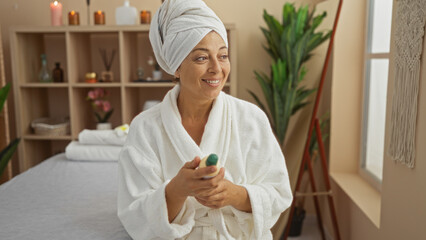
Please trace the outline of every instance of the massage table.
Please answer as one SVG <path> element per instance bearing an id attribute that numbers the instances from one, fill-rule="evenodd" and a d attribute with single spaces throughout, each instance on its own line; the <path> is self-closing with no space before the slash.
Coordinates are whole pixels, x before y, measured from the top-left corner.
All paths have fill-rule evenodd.
<path id="1" fill-rule="evenodd" d="M 117 217 L 117 162 L 105 161 L 76 161 L 68 160 L 63 152 L 48 159 L 0 186 L 0 240 L 51 239 L 61 239 L 86 240 L 109 239 L 113 240 L 131 239 Z"/>

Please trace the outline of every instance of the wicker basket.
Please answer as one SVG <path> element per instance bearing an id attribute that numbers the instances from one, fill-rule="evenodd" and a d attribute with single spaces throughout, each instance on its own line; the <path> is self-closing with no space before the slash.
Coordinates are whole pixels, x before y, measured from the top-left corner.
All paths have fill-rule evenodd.
<path id="1" fill-rule="evenodd" d="M 36 135 L 61 136 L 66 135 L 67 135 L 69 131 L 69 120 L 65 119 L 55 118 L 40 118 L 32 121 L 31 126 L 33 128 Z"/>

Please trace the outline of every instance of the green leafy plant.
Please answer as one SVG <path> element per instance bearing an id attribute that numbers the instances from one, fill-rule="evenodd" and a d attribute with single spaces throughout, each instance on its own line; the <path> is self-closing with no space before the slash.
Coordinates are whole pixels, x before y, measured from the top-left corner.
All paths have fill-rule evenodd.
<path id="1" fill-rule="evenodd" d="M 2 175 L 8 163 L 12 157 L 20 141 L 20 138 L 16 138 L 18 139 L 13 140 L 7 147 L 0 152 L 0 176 Z M 0 112 L 2 111 L 10 89 L 10 84 L 8 83 L 1 89 L 0 90 Z"/>
<path id="2" fill-rule="evenodd" d="M 255 95 L 251 90 L 249 92 L 263 111 L 267 113 L 269 119 L 275 134 L 282 147 L 285 137 L 289 121 L 291 116 L 308 104 L 306 100 L 317 89 L 310 89 L 300 86 L 305 77 L 307 70 L 303 64 L 310 59 L 312 55 L 312 51 L 331 36 L 331 31 L 325 32 L 316 32 L 316 30 L 326 16 L 326 12 L 316 16 L 314 16 L 315 9 L 310 13 L 307 6 L 296 9 L 293 4 L 287 3 L 283 6 L 282 20 L 281 24 L 276 18 L 264 11 L 263 17 L 267 25 L 267 28 L 260 27 L 267 41 L 267 45 L 264 48 L 272 58 L 270 77 L 265 73 L 254 71 L 256 78 L 263 92 L 266 102 L 266 106 L 261 102 L 259 97 Z"/>

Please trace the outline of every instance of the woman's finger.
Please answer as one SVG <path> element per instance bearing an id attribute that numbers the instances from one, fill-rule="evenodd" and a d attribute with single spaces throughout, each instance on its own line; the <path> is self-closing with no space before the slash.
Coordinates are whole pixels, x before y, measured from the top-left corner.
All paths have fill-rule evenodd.
<path id="1" fill-rule="evenodd" d="M 183 168 L 192 169 L 196 169 L 198 166 L 200 162 L 201 161 L 199 157 L 198 156 L 196 157 L 191 161 L 185 163 L 183 167 Z"/>
<path id="2" fill-rule="evenodd" d="M 196 169 L 194 172 L 193 178 L 196 179 L 200 179 L 216 171 L 216 166 L 208 166 L 210 167 L 200 168 Z"/>

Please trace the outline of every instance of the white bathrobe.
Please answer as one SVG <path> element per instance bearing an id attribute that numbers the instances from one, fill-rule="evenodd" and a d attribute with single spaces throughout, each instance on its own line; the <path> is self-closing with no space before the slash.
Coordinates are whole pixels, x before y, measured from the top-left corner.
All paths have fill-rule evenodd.
<path id="1" fill-rule="evenodd" d="M 176 102 L 180 87 L 176 85 L 165 97 L 162 103 L 140 114 L 132 121 L 127 141 L 120 155 L 119 170 L 118 216 L 131 237 L 136 240 L 163 239 L 272 239 L 270 228 L 274 225 L 281 213 L 291 205 L 292 197 L 284 157 L 271 129 L 269 122 L 264 112 L 254 105 L 221 92 L 214 102 L 199 147 L 193 140 L 183 127 Z M 203 206 L 192 197 L 188 197 L 174 221 L 169 224 L 165 193 L 165 187 L 187 161 L 192 161 L 196 156 L 203 157 L 211 153 L 217 153 L 225 170 L 225 178 L 234 183 L 247 189 L 252 207 L 252 213 L 243 212 L 229 206 L 218 209 L 213 209 Z"/>

